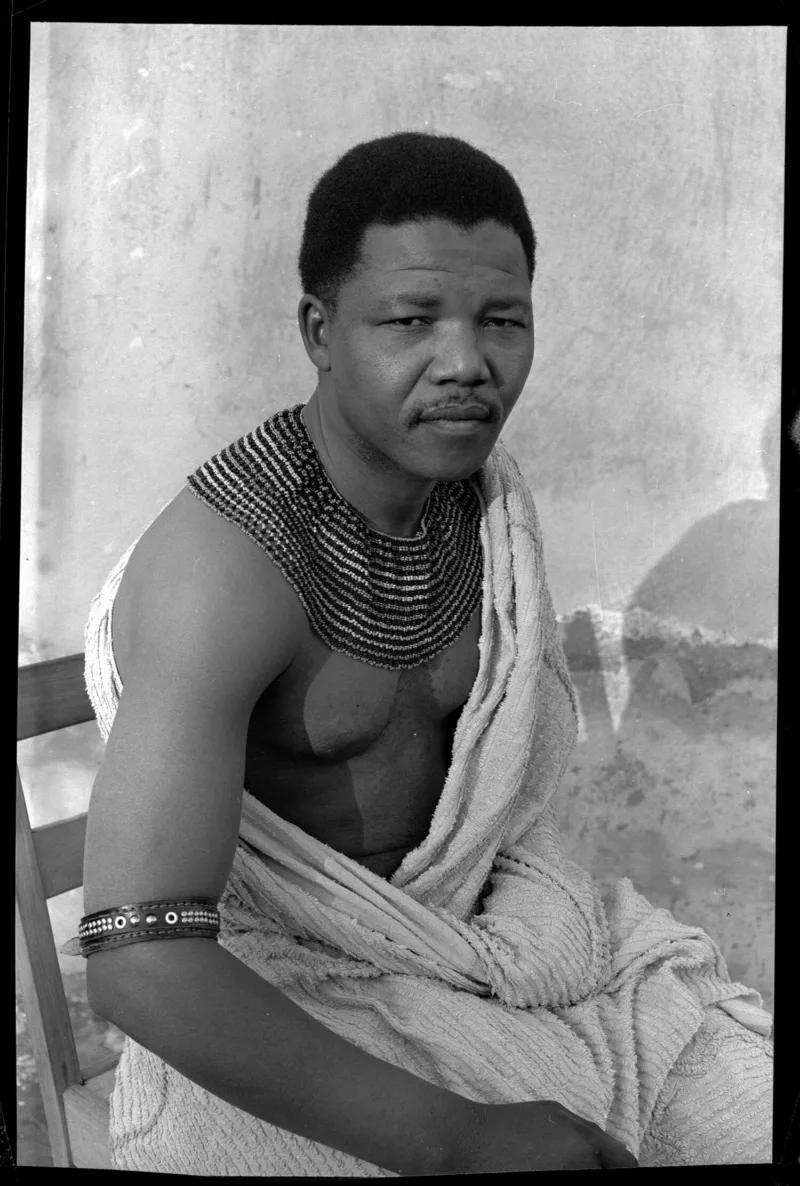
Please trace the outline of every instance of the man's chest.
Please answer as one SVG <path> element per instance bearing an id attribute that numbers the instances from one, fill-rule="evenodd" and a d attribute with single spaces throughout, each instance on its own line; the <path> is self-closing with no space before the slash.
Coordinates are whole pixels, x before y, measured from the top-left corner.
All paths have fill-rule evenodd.
<path id="1" fill-rule="evenodd" d="M 477 608 L 467 627 L 454 643 L 428 663 L 409 670 L 386 670 L 331 651 L 309 632 L 289 670 L 265 691 L 251 717 L 249 745 L 289 758 L 341 763 L 366 752 L 392 734 L 407 735 L 417 727 L 425 730 L 436 729 L 453 718 L 466 702 L 477 675 L 481 609 Z"/>

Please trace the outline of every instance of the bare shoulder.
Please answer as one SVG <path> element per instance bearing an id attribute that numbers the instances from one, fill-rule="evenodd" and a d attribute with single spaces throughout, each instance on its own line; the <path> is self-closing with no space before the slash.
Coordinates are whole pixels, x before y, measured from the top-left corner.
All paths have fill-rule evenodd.
<path id="1" fill-rule="evenodd" d="M 252 680 L 256 691 L 266 675 L 272 678 L 290 664 L 307 624 L 298 597 L 275 564 L 241 529 L 215 513 L 185 487 L 167 506 L 139 540 L 128 561 L 113 607 L 113 633 L 115 657 L 124 686 L 129 676 L 138 677 L 145 667 L 198 663 L 197 676 L 234 669 L 244 687 Z"/>
<path id="2" fill-rule="evenodd" d="M 189 892 L 218 898 L 224 888 L 237 842 L 249 720 L 260 694 L 292 663 L 305 619 L 293 590 L 261 549 L 235 526 L 220 518 L 189 492 L 182 492 L 147 530 L 131 554 L 115 602 L 112 621 L 113 645 L 124 686 L 90 801 L 84 867 L 84 893 L 87 912 L 118 901 L 142 901 Z"/>

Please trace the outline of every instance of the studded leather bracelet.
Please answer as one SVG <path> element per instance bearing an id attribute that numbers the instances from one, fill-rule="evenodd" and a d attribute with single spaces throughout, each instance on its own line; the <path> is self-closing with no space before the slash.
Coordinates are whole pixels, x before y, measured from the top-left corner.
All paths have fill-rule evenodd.
<path id="1" fill-rule="evenodd" d="M 78 930 L 79 954 L 87 957 L 95 952 L 127 944 L 160 939 L 187 937 L 207 937 L 216 939 L 220 929 L 220 915 L 212 898 L 190 898 L 150 902 L 122 906 L 95 912 L 82 918 Z"/>

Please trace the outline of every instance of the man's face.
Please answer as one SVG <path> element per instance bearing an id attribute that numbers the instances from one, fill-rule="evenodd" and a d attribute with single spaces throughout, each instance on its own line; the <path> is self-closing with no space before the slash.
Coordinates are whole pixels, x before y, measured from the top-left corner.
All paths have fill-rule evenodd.
<path id="1" fill-rule="evenodd" d="M 325 377 L 325 403 L 351 445 L 373 468 L 410 477 L 438 480 L 457 480 L 475 473 L 487 458 L 526 381 L 533 360 L 534 337 L 530 287 L 524 250 L 516 233 L 490 220 L 468 231 L 439 219 L 390 227 L 374 225 L 364 235 L 361 267 L 340 289 L 336 318 L 328 327 L 330 370 Z M 469 419 L 432 418 L 466 413 L 474 413 Z"/>

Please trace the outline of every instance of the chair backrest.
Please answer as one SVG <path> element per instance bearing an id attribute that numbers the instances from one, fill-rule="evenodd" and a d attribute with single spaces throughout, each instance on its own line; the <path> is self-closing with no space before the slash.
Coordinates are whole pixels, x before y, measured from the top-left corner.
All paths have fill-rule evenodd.
<path id="1" fill-rule="evenodd" d="M 72 1166 L 64 1102 L 65 1089 L 85 1082 L 79 1063 L 46 900 L 82 884 L 86 813 L 31 829 L 18 765 L 16 779 L 16 911 L 17 965 L 55 1166 Z M 95 719 L 84 685 L 83 653 L 18 668 L 17 741 Z"/>

